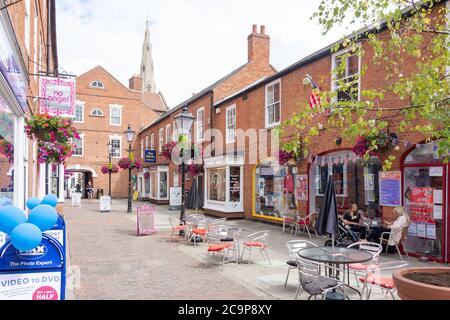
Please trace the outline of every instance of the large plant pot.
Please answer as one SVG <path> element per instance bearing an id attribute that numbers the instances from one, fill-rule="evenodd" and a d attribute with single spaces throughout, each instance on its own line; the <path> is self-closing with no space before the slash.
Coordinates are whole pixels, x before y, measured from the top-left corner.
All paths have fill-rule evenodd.
<path id="1" fill-rule="evenodd" d="M 406 278 L 405 275 L 418 272 L 423 273 L 446 273 L 450 272 L 450 268 L 442 267 L 421 267 L 416 268 L 409 268 L 398 270 L 393 274 L 393 279 L 397 289 L 398 296 L 404 300 L 450 300 L 450 287 L 446 287 L 431 285 Z"/>

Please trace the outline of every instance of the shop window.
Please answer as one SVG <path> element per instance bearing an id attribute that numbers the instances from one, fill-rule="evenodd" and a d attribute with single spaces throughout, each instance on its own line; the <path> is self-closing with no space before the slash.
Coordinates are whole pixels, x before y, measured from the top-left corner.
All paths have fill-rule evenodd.
<path id="1" fill-rule="evenodd" d="M 160 172 L 160 199 L 167 199 L 168 197 L 168 172 Z"/>
<path id="2" fill-rule="evenodd" d="M 229 186 L 230 194 L 230 201 L 233 202 L 240 202 L 241 198 L 241 175 L 240 177 L 241 168 L 239 167 L 230 167 L 230 188 Z"/>
<path id="3" fill-rule="evenodd" d="M 12 202 L 14 199 L 14 172 L 13 168 L 14 162 L 14 148 L 13 144 L 14 140 L 14 122 L 13 118 L 12 113 L 7 113 L 2 111 L 0 114 L 0 198 L 9 198 Z M 11 131 L 5 130 L 9 127 Z M 0 96 L 0 103 L 2 102 Z"/>
<path id="4" fill-rule="evenodd" d="M 407 156 L 405 160 L 405 164 L 422 164 L 441 163 L 443 158 L 438 156 L 438 141 L 435 141 L 427 144 L 420 144 Z"/>
<path id="5" fill-rule="evenodd" d="M 150 192 L 150 178 L 146 179 L 144 179 L 145 193 L 147 196 Z"/>
<path id="6" fill-rule="evenodd" d="M 226 167 L 222 168 L 208 169 L 208 200 L 218 201 L 222 201 L 222 202 L 226 200 Z"/>
<path id="7" fill-rule="evenodd" d="M 151 189 L 150 187 L 151 192 L 150 197 L 153 199 L 157 199 L 158 192 L 157 189 L 158 186 L 157 181 L 158 180 L 157 178 L 158 172 L 156 171 L 150 173 L 150 179 Z"/>

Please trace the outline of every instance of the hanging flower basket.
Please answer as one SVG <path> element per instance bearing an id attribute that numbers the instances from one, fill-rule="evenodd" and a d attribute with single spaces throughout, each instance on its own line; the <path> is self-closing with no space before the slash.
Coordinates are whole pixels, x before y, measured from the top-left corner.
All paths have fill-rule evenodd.
<path id="1" fill-rule="evenodd" d="M 65 163 L 66 159 L 72 156 L 72 151 L 75 145 L 53 142 L 38 142 L 38 163 L 51 163 L 60 164 Z"/>
<path id="2" fill-rule="evenodd" d="M 142 168 L 142 164 L 140 160 L 131 161 L 128 157 L 124 157 L 119 160 L 118 165 L 121 169 L 135 169 L 141 170 Z"/>
<path id="3" fill-rule="evenodd" d="M 203 164 L 190 164 L 189 166 L 188 164 L 187 170 L 193 178 L 205 172 Z"/>
<path id="4" fill-rule="evenodd" d="M 119 167 L 117 165 L 113 165 L 111 164 L 107 166 L 102 166 L 101 171 L 104 174 L 108 174 L 110 173 L 114 174 L 119 172 Z"/>
<path id="5" fill-rule="evenodd" d="M 29 139 L 36 139 L 42 142 L 49 142 L 68 143 L 72 137 L 73 138 L 80 139 L 79 133 L 73 125 L 72 121 L 61 117 L 55 116 L 54 117 L 47 114 L 40 115 L 33 115 L 29 118 L 26 119 L 26 133 Z"/>
<path id="6" fill-rule="evenodd" d="M 163 157 L 168 160 L 171 160 L 172 154 L 172 152 L 173 148 L 178 144 L 174 141 L 171 141 L 162 146 L 162 152 L 159 154 Z"/>
<path id="7" fill-rule="evenodd" d="M 372 156 L 376 156 L 381 153 L 389 151 L 394 145 L 394 142 L 397 138 L 396 134 L 392 133 L 388 133 L 382 130 L 377 135 L 373 135 L 359 136 L 356 140 L 355 144 L 352 150 L 357 156 L 363 157 L 366 155 Z"/>
<path id="8" fill-rule="evenodd" d="M 280 165 L 284 165 L 288 163 L 290 160 L 294 158 L 294 154 L 291 152 L 286 151 L 282 150 L 280 150 L 278 154 L 278 161 Z"/>
<path id="9" fill-rule="evenodd" d="M 9 163 L 13 163 L 14 161 L 14 147 L 10 142 L 6 140 L 2 140 L 0 144 L 0 153 L 4 155 L 8 160 Z"/>

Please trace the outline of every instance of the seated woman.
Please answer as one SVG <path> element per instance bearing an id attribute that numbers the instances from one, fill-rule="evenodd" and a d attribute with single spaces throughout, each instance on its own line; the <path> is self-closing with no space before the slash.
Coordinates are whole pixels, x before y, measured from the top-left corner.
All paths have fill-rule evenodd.
<path id="1" fill-rule="evenodd" d="M 354 232 L 358 232 L 360 235 L 360 239 L 365 239 L 366 237 L 366 229 L 365 227 L 360 225 L 361 220 L 361 216 L 360 216 L 357 204 L 352 204 L 352 206 L 350 210 L 344 214 L 343 219 L 343 223 L 348 226 L 349 226 L 352 231 Z"/>
<path id="2" fill-rule="evenodd" d="M 380 242 L 380 237 L 383 232 L 391 232 L 392 235 L 388 244 L 390 246 L 394 245 L 400 241 L 402 236 L 402 232 L 404 228 L 409 226 L 410 222 L 410 219 L 404 207 L 399 206 L 394 209 L 394 213 L 396 220 L 392 223 L 388 223 L 386 227 L 381 227 L 373 229 L 373 230 L 368 237 L 367 241 L 372 241 L 378 243 Z"/>

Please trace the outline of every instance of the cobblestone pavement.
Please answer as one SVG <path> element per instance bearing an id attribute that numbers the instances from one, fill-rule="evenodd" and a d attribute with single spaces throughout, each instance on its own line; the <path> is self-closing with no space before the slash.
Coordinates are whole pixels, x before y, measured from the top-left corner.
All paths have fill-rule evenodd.
<path id="1" fill-rule="evenodd" d="M 157 234 L 153 236 L 136 237 L 136 215 L 126 213 L 126 200 L 113 200 L 112 213 L 100 213 L 98 200 L 82 201 L 82 208 L 65 207 L 65 215 L 68 231 L 68 242 L 72 267 L 80 272 L 79 282 L 73 292 L 68 292 L 68 296 L 77 299 L 215 299 L 223 300 L 230 299 L 294 299 L 298 281 L 296 272 L 292 271 L 287 286 L 284 286 L 287 270 L 286 260 L 287 256 L 286 241 L 294 239 L 292 235 L 283 233 L 280 226 L 267 223 L 245 220 L 233 220 L 226 223 L 242 229 L 241 239 L 254 232 L 262 230 L 270 230 L 269 253 L 271 264 L 266 263 L 258 252 L 254 252 L 252 264 L 248 265 L 245 256 L 242 264 L 237 265 L 231 263 L 221 267 L 210 257 L 211 262 L 206 269 L 205 262 L 207 255 L 206 244 L 202 243 L 195 246 L 178 237 L 170 236 L 169 216 L 179 217 L 179 211 L 169 211 L 166 206 L 155 206 Z M 406 259 L 411 266 L 429 266 L 434 264 L 421 262 L 416 259 Z M 380 262 L 398 260 L 398 254 L 381 255 Z M 378 290 L 373 290 L 371 299 L 386 299 L 385 295 Z M 359 299 L 358 294 L 349 289 L 347 293 L 350 299 Z M 314 236 L 312 240 L 321 246 L 325 240 Z M 298 299 L 307 299 L 308 295 L 301 291 Z M 133 203 L 134 209 L 143 203 Z M 358 286 L 352 276 L 352 286 Z"/>

